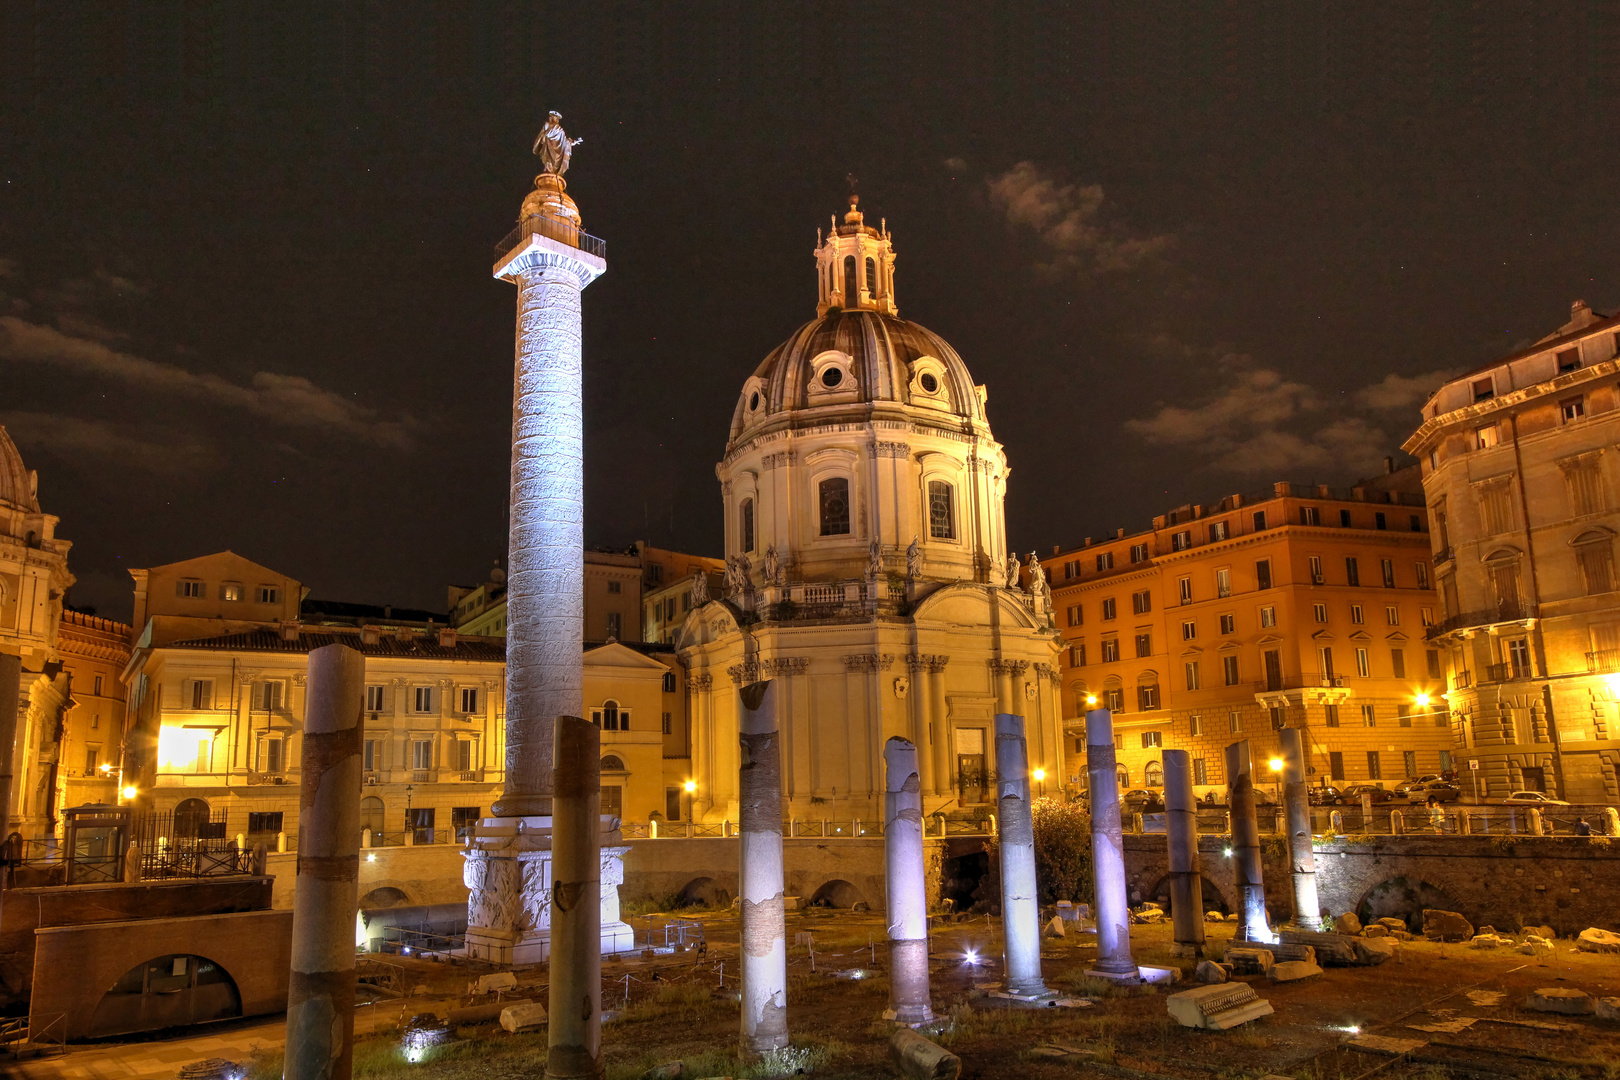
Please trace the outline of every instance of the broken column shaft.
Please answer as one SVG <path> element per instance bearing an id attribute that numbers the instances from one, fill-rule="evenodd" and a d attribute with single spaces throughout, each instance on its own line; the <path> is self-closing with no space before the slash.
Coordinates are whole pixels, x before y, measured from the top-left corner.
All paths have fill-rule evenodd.
<path id="1" fill-rule="evenodd" d="M 886 901 L 890 959 L 890 1005 L 896 1020 L 909 1025 L 932 1022 L 928 953 L 927 896 L 925 873 L 921 788 L 916 745 L 900 737 L 888 739 L 884 753 L 886 772 L 884 833 Z"/>
<path id="2" fill-rule="evenodd" d="M 1086 715 L 1087 770 L 1091 809 L 1098 951 L 1093 971 L 1105 977 L 1136 979 L 1140 975 L 1131 953 L 1127 889 L 1124 861 L 1115 747 L 1111 712 L 1106 709 L 1093 709 Z"/>
<path id="3" fill-rule="evenodd" d="M 995 757 L 998 792 L 1000 877 L 1005 948 L 1006 992 L 1021 996 L 1043 996 L 1048 994 L 1041 973 L 1039 900 L 1034 847 L 1033 819 L 1029 793 L 1027 748 L 1024 716 L 1003 713 L 995 715 Z"/>
<path id="4" fill-rule="evenodd" d="M 740 691 L 739 730 L 740 751 L 739 784 L 742 997 L 741 1002 L 741 1048 L 744 1056 L 765 1054 L 788 1046 L 786 1006 L 787 981 L 780 750 L 775 688 L 770 680 L 745 685 Z"/>
<path id="5" fill-rule="evenodd" d="M 553 782 L 551 925 L 548 1010 L 548 1051 L 545 1075 L 550 1080 L 592 1080 L 600 1076 L 601 1015 L 600 786 L 600 732 L 594 724 L 576 716 L 557 716 L 554 729 Z"/>
<path id="6" fill-rule="evenodd" d="M 1197 809 L 1189 751 L 1177 749 L 1163 751 L 1170 893 L 1174 943 L 1201 956 L 1205 940 L 1200 857 L 1197 828 Z"/>
<path id="7" fill-rule="evenodd" d="M 1283 728 L 1279 732 L 1284 770 L 1284 799 L 1294 903 L 1293 924 L 1302 929 L 1317 931 L 1323 928 L 1315 871 L 1313 836 L 1310 808 L 1307 793 L 1307 782 L 1302 731 L 1292 728 Z"/>
<path id="8" fill-rule="evenodd" d="M 302 747 L 299 828 L 287 1020 L 285 1080 L 348 1080 L 352 1073 L 355 986 L 355 926 L 358 902 L 358 886 L 365 657 L 347 646 L 331 644 L 308 654 L 308 695 Z"/>
<path id="9" fill-rule="evenodd" d="M 1228 800 L 1231 820 L 1234 881 L 1238 895 L 1240 920 L 1235 940 L 1272 943 L 1276 941 L 1267 917 L 1249 741 L 1243 740 L 1226 747 L 1225 758 L 1228 780 Z"/>

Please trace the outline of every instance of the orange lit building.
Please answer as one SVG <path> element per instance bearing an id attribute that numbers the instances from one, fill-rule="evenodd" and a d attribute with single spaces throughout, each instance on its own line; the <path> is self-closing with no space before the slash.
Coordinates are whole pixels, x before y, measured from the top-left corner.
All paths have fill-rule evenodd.
<path id="1" fill-rule="evenodd" d="M 1189 749 L 1199 794 L 1225 786 L 1223 747 L 1246 737 L 1260 762 L 1279 750 L 1275 731 L 1285 725 L 1305 731 L 1312 783 L 1396 782 L 1451 768 L 1452 735 L 1443 701 L 1443 657 L 1423 639 L 1437 612 L 1424 503 L 1415 467 L 1367 481 L 1348 491 L 1279 482 L 1268 496 L 1231 496 L 1212 506 L 1187 505 L 1155 519 L 1151 530 L 1057 551 L 1046 565 L 1052 579 L 1054 616 L 1065 642 L 1062 672 L 1068 784 L 1074 790 L 1084 783 L 1084 716 L 1089 696 L 1114 710 L 1121 783 L 1132 788 L 1162 785 L 1162 749 Z"/>

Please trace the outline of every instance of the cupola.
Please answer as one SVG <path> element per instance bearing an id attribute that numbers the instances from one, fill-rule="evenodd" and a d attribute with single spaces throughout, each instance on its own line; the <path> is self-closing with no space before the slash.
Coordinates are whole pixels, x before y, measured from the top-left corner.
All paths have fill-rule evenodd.
<path id="1" fill-rule="evenodd" d="M 894 269 L 895 255 L 885 221 L 880 219 L 881 228 L 867 226 L 859 206 L 859 197 L 852 194 L 842 224 L 834 215 L 829 233 L 819 241 L 816 251 L 818 282 L 818 317 L 834 310 L 865 310 L 893 316 L 899 314 L 894 298 Z"/>

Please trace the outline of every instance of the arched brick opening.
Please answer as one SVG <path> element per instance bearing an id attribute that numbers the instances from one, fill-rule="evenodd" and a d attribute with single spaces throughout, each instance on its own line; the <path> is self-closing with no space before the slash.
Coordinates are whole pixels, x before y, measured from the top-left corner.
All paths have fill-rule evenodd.
<path id="1" fill-rule="evenodd" d="M 1229 894 L 1230 886 L 1219 884 L 1210 878 L 1207 873 L 1201 875 L 1203 912 L 1214 910 L 1226 914 L 1235 910 L 1235 898 Z M 1170 876 L 1166 873 L 1160 877 L 1156 885 L 1144 897 L 1162 904 L 1167 913 L 1172 910 L 1170 903 Z"/>
<path id="2" fill-rule="evenodd" d="M 1363 892 L 1355 909 L 1357 915 L 1365 925 L 1383 917 L 1403 918 L 1411 932 L 1422 933 L 1422 909 L 1433 908 L 1451 911 L 1461 911 L 1461 906 L 1443 882 L 1438 884 L 1420 878 L 1414 881 L 1403 874 L 1384 879 Z"/>
<path id="3" fill-rule="evenodd" d="M 712 877 L 702 876 L 688 882 L 677 892 L 678 906 L 694 906 L 727 907 L 731 901 L 731 894 Z"/>
<path id="4" fill-rule="evenodd" d="M 359 907 L 364 910 L 397 907 L 410 904 L 409 895 L 402 889 L 391 886 L 381 886 L 371 890 L 360 898 Z"/>
<path id="5" fill-rule="evenodd" d="M 857 887 L 844 879 L 832 879 L 822 884 L 811 897 L 811 905 L 838 908 L 852 908 L 857 904 L 866 902 L 865 897 Z"/>
<path id="6" fill-rule="evenodd" d="M 89 1028 L 90 1037 L 97 1038 L 240 1017 L 242 1013 L 241 997 L 235 980 L 221 965 L 207 957 L 190 954 L 172 954 L 150 958 L 131 968 L 104 993 L 95 1009 Z"/>

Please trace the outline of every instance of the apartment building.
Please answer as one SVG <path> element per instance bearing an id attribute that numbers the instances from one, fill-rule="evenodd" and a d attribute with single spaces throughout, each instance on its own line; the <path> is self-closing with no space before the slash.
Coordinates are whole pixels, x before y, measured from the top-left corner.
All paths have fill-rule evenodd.
<path id="1" fill-rule="evenodd" d="M 1538 343 L 1445 383 L 1424 405 L 1422 424 L 1405 445 L 1420 461 L 1433 530 L 1434 559 L 1444 612 L 1429 634 L 1432 646 L 1444 650 L 1451 681 L 1447 700 L 1458 721 L 1459 750 L 1484 795 L 1502 796 L 1521 789 L 1542 790 L 1576 802 L 1620 800 L 1620 743 L 1615 742 L 1620 683 L 1620 579 L 1614 567 L 1614 542 L 1620 526 L 1620 468 L 1614 448 L 1620 444 L 1620 317 L 1602 316 L 1577 300 L 1566 323 Z"/>
<path id="2" fill-rule="evenodd" d="M 1055 617 L 1066 647 L 1061 658 L 1069 785 L 1085 783 L 1084 715 L 1090 702 L 1113 709 L 1121 786 L 1160 787 L 1164 747 L 1188 749 L 1200 792 L 1225 786 L 1224 746 L 1248 738 L 1257 760 L 1266 761 L 1280 749 L 1276 730 L 1290 726 L 1306 732 L 1311 783 L 1393 782 L 1452 767 L 1452 737 L 1443 700 L 1443 657 L 1423 637 L 1437 616 L 1427 520 L 1415 468 L 1393 472 L 1345 490 L 1284 482 L 1263 496 L 1233 495 L 1214 505 L 1186 505 L 1155 519 L 1151 529 L 1055 552 L 1049 563 Z"/>

